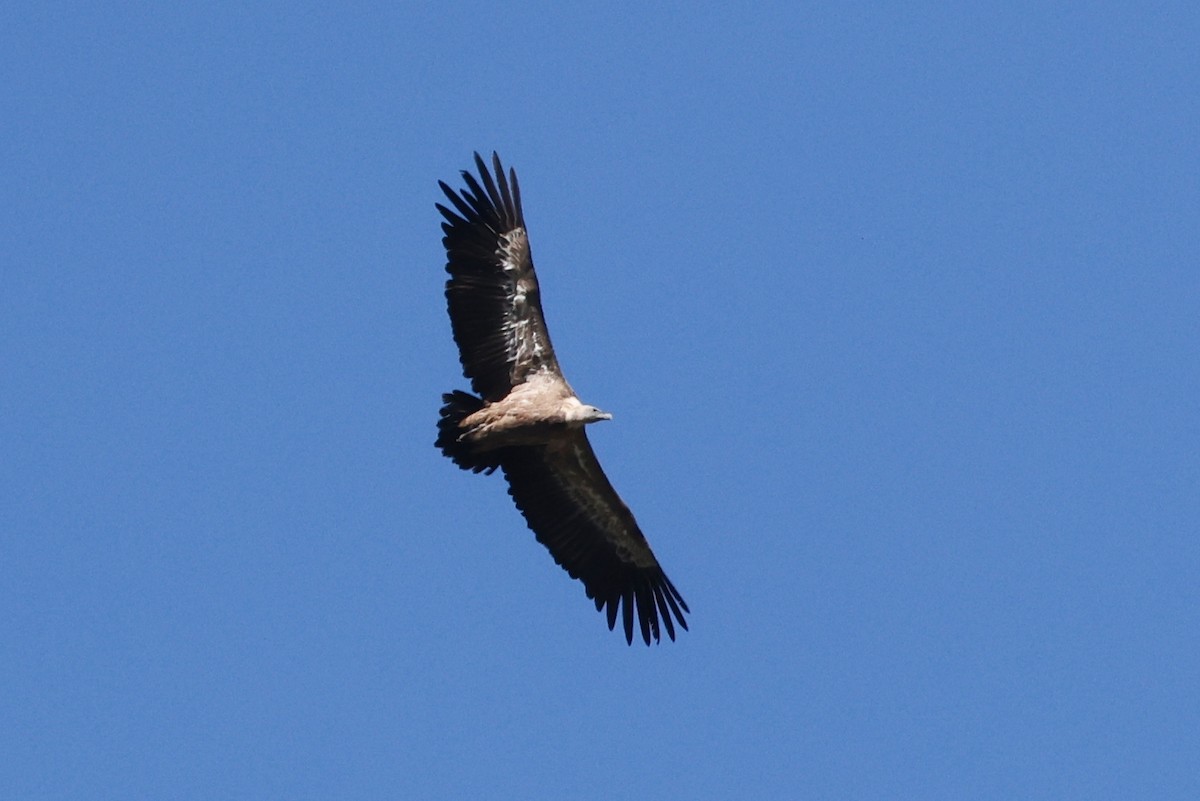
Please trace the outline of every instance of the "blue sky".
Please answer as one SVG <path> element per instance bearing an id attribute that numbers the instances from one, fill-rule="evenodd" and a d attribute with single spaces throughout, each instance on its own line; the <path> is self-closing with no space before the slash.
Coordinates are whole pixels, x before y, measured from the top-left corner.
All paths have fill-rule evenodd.
<path id="1" fill-rule="evenodd" d="M 945 799 L 1200 798 L 1200 664 L 1197 520 L 1200 514 L 1200 13 L 1186 3 L 760 4 L 752 11 L 679 3 L 561 8 L 547 4 L 119 5 L 34 3 L 0 11 L 0 260 L 0 796 L 17 799 L 628 798 Z M 616 415 L 591 431 L 600 458 L 692 609 L 692 631 L 657 648 L 627 647 L 527 531 L 499 479 L 459 472 L 432 448 L 440 392 L 463 386 L 445 312 L 437 185 L 494 148 L 519 172 L 549 326 L 568 377 L 584 399 Z"/>

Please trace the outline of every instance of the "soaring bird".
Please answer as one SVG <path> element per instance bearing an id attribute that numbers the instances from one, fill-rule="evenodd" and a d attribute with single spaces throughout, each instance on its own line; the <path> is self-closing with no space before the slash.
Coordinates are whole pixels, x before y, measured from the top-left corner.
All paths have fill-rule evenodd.
<path id="1" fill-rule="evenodd" d="M 635 617 L 644 643 L 659 642 L 661 629 L 674 641 L 676 624 L 686 630 L 687 604 L 663 571 L 630 510 L 615 491 L 601 467 L 585 432 L 585 425 L 612 418 L 610 414 L 579 400 L 561 372 L 545 323 L 515 171 L 506 173 L 494 152 L 491 171 L 478 153 L 474 154 L 478 176 L 462 171 L 465 188 L 457 191 L 438 181 L 452 209 L 439 203 L 449 277 L 445 290 L 451 325 L 464 373 L 476 394 L 457 390 L 443 395 L 436 446 L 461 469 L 491 474 L 499 467 L 509 484 L 509 493 L 534 534 L 571 577 L 579 580 L 598 611 L 605 611 L 610 631 L 620 614 L 627 642 L 632 644 Z"/>

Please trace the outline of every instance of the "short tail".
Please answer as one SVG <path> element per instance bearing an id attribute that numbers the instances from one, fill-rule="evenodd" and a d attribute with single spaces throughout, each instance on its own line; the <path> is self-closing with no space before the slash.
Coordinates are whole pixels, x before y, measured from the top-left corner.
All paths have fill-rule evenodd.
<path id="1" fill-rule="evenodd" d="M 460 426 L 463 419 L 482 408 L 484 404 L 480 398 L 459 390 L 442 395 L 443 402 L 438 423 L 438 434 L 435 445 L 460 468 L 477 473 L 482 472 L 491 473 L 499 467 L 499 454 L 495 450 L 477 454 L 470 444 L 459 439 L 463 432 Z"/>

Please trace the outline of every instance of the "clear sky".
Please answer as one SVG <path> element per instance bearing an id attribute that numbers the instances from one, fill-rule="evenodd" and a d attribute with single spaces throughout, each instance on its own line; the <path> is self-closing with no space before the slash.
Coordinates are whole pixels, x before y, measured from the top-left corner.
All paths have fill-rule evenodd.
<path id="1" fill-rule="evenodd" d="M 1200 14 L 1193 3 L 946 3 L 574 4 L 223 4 L 19 3 L 0 12 L 0 791 L 4 799 L 1200 799 Z M 461 473 L 432 448 L 440 392 L 465 387 L 445 314 L 437 186 L 493 148 L 518 170 L 550 331 L 569 380 L 584 399 L 616 415 L 590 430 L 599 457 L 692 609 L 692 629 L 672 644 L 627 647 L 526 529 L 500 478 Z"/>

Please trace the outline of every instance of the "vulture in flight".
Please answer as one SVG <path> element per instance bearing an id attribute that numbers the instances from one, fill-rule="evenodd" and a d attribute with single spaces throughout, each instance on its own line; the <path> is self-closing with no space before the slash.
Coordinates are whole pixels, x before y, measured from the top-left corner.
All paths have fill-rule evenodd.
<path id="1" fill-rule="evenodd" d="M 644 643 L 659 642 L 661 629 L 674 641 L 676 623 L 686 631 L 688 607 L 659 564 L 630 511 L 608 481 L 586 436 L 584 425 L 611 419 L 611 415 L 581 401 L 564 378 L 550 341 L 542 309 L 515 170 L 505 174 L 498 156 L 493 153 L 492 172 L 478 154 L 474 155 L 478 176 L 462 171 L 465 188 L 458 191 L 439 181 L 450 207 L 439 204 L 449 276 L 445 291 L 449 315 L 463 370 L 476 394 L 456 390 L 443 395 L 436 446 L 460 468 L 477 473 L 503 471 L 513 500 L 537 538 L 571 577 L 580 580 L 598 610 L 606 613 L 610 631 L 621 616 L 627 642 L 633 643 L 635 617 Z"/>

